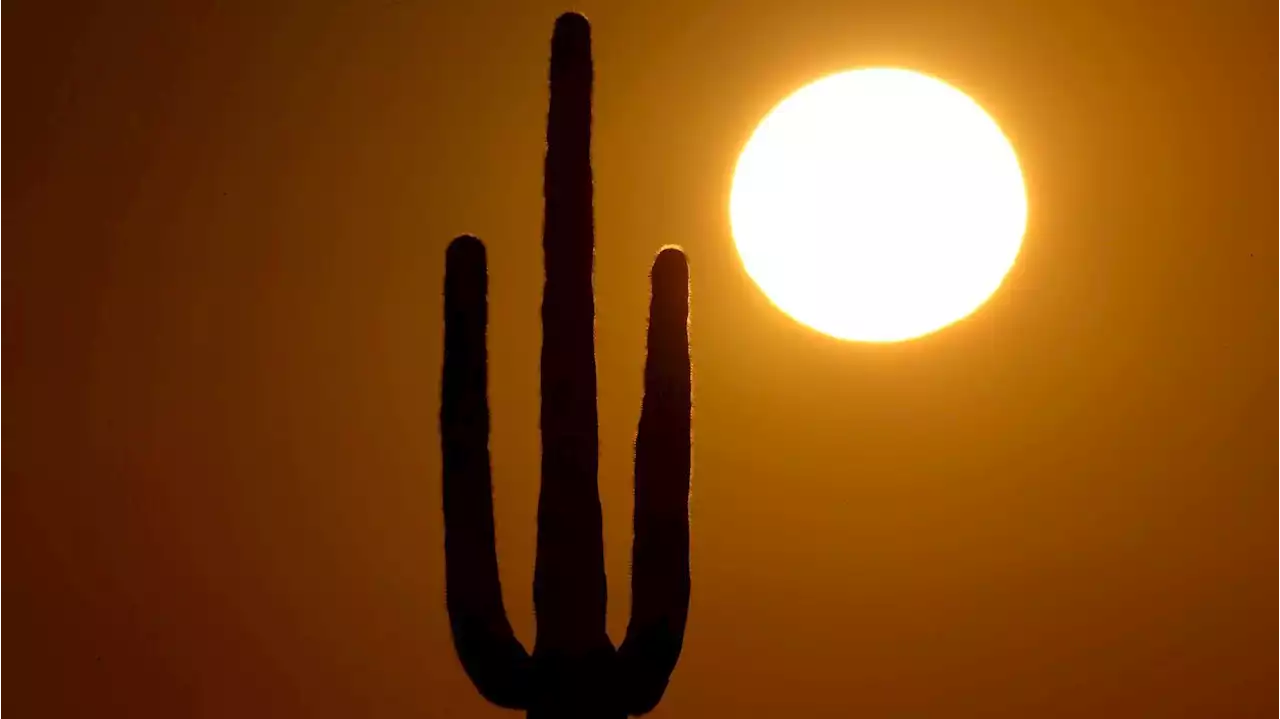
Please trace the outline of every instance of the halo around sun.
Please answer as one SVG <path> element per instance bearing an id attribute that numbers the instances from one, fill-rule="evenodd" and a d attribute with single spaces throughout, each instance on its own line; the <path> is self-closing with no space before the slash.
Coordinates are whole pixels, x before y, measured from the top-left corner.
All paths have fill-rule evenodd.
<path id="1" fill-rule="evenodd" d="M 734 172 L 729 209 L 734 240 L 747 273 L 776 306 L 799 322 L 837 338 L 878 342 L 900 341 L 925 335 L 970 315 L 996 291 L 1019 253 L 1027 218 L 1026 192 L 1015 151 L 993 119 L 967 95 L 935 78 L 904 69 L 873 68 L 847 71 L 817 80 L 784 99 L 761 122 L 743 150 Z"/>

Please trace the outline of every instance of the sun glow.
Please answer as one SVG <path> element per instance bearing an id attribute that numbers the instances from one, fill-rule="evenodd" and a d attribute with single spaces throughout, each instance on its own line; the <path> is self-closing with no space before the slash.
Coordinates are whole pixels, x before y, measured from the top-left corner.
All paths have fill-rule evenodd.
<path id="1" fill-rule="evenodd" d="M 735 171 L 730 200 L 731 227 L 745 270 L 774 304 L 801 323 L 840 339 L 884 342 L 909 339 L 933 332 L 972 313 L 998 288 L 1018 254 L 1027 220 L 1026 194 L 1016 154 L 996 123 L 968 96 L 937 79 L 908 70 L 876 68 L 844 72 L 815 81 L 786 98 L 764 118 L 742 152 Z"/>

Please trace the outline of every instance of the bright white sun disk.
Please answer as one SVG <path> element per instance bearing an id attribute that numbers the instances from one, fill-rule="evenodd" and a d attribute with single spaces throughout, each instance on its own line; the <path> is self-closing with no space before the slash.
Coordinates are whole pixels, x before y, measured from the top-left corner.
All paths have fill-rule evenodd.
<path id="1" fill-rule="evenodd" d="M 840 339 L 894 342 L 924 335 L 969 315 L 998 288 L 1018 254 L 1027 220 L 1026 194 L 1015 151 L 994 121 L 969 97 L 937 79 L 901 69 L 863 69 L 829 76 L 806 86 L 781 102 L 760 124 L 740 156 L 731 190 L 730 217 L 735 241 L 747 272 L 777 307 L 804 324 Z"/>

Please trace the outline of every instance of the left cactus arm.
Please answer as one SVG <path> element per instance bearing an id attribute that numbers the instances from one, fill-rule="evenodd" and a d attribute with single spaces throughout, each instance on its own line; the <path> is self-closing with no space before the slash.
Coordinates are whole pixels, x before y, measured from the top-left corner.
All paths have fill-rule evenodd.
<path id="1" fill-rule="evenodd" d="M 515 637 L 503 606 L 495 544 L 489 447 L 489 410 L 487 400 L 487 353 L 485 336 L 487 319 L 487 273 L 484 245 L 474 237 L 462 236 L 451 243 L 446 256 L 445 303 L 445 343 L 440 420 L 442 442 L 446 569 L 446 602 L 456 649 L 467 674 L 485 698 L 501 707 L 527 709 L 531 695 L 532 673 L 528 653 Z"/>

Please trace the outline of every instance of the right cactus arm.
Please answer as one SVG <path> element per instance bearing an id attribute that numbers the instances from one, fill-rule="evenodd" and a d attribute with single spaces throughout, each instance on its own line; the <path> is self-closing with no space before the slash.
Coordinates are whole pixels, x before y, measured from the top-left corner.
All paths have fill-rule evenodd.
<path id="1" fill-rule="evenodd" d="M 685 256 L 676 248 L 666 248 L 656 257 L 652 272 L 652 293 L 643 403 L 636 443 L 634 533 L 632 568 L 632 613 L 624 640 L 618 650 L 618 684 L 623 707 L 630 716 L 650 712 L 661 699 L 681 651 L 690 598 L 689 519 L 692 390 L 688 327 L 689 277 Z"/>
<path id="2" fill-rule="evenodd" d="M 530 657 L 513 633 L 503 605 L 494 536 L 489 440 L 489 412 L 487 400 L 487 353 L 485 336 L 487 319 L 487 273 L 484 245 L 475 237 L 463 236 L 452 242 L 446 254 L 445 302 L 445 341 L 440 420 L 442 442 L 446 569 L 446 600 L 455 646 L 466 672 L 484 698 L 500 706 L 517 709 L 527 708 L 531 698 L 532 672 Z"/>

